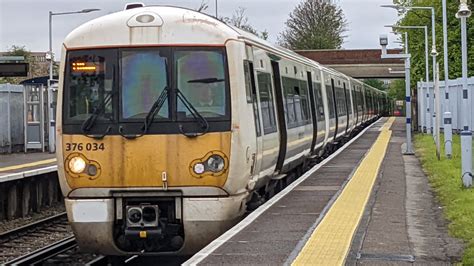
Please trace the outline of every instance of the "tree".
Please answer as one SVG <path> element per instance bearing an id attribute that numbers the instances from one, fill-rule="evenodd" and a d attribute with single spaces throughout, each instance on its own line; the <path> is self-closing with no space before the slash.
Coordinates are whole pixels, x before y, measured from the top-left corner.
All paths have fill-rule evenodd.
<path id="1" fill-rule="evenodd" d="M 236 10 L 235 10 L 231 18 L 227 17 L 221 17 L 220 19 L 226 23 L 230 24 L 241 29 L 249 32 L 263 39 L 267 40 L 268 38 L 268 31 L 266 30 L 260 32 L 256 29 L 249 23 L 248 18 L 245 14 L 246 9 L 242 7 L 240 7 Z"/>
<path id="2" fill-rule="evenodd" d="M 388 88 L 388 94 L 389 98 L 397 100 L 404 100 L 405 98 L 405 80 L 398 79 L 391 82 Z"/>
<path id="3" fill-rule="evenodd" d="M 365 79 L 363 82 L 371 86 L 380 90 L 385 91 L 387 90 L 387 86 L 386 85 L 382 80 L 376 79 Z"/>
<path id="4" fill-rule="evenodd" d="M 347 22 L 341 8 L 334 4 L 332 0 L 304 0 L 290 13 L 290 17 L 286 22 L 286 29 L 280 34 L 279 41 L 280 45 L 294 50 L 315 49 L 340 49 L 346 36 L 342 35 L 346 32 Z"/>
<path id="5" fill-rule="evenodd" d="M 236 27 L 249 32 L 265 40 L 267 40 L 269 36 L 268 31 L 265 29 L 264 31 L 260 32 L 256 29 L 249 23 L 248 18 L 245 14 L 246 9 L 242 7 L 240 7 L 236 10 L 235 10 L 231 17 L 220 17 L 219 20 Z M 201 4 L 200 5 L 196 10 L 196 11 L 201 12 L 203 12 L 208 9 L 208 2 L 204 0 L 202 0 Z"/>
<path id="6" fill-rule="evenodd" d="M 459 1 L 447 1 L 448 43 L 449 79 L 455 79 L 461 76 L 461 45 L 460 20 L 455 17 L 459 6 Z M 425 80 L 425 43 L 423 30 L 408 30 L 408 41 L 409 51 L 412 56 L 411 64 L 412 72 L 411 78 L 415 81 Z M 444 80 L 443 32 L 442 15 L 442 6 L 441 1 L 421 0 L 414 1 L 410 0 L 394 0 L 394 3 L 403 6 L 431 6 L 435 8 L 436 26 L 436 46 L 438 54 L 437 59 L 440 66 L 440 80 Z M 401 17 L 397 24 L 406 26 L 411 25 L 428 26 L 429 42 L 429 49 L 431 50 L 432 43 L 431 36 L 431 12 L 426 10 L 412 10 L 405 13 L 400 13 Z M 468 19 L 468 62 L 469 76 L 474 76 L 474 47 L 474 15 Z M 430 56 L 429 61 L 429 68 L 431 82 L 433 78 L 432 67 L 432 60 Z M 396 32 L 405 32 L 401 29 L 397 29 Z M 471 9 L 474 7 L 470 4 Z"/>

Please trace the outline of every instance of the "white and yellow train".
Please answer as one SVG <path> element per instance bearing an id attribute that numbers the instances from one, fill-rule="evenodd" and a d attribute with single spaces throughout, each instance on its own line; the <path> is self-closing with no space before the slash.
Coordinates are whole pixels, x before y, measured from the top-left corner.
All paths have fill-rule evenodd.
<path id="1" fill-rule="evenodd" d="M 387 111 L 387 94 L 285 49 L 278 47 L 212 17 L 187 9 L 163 6 L 150 6 L 124 10 L 88 22 L 71 32 L 64 41 L 61 59 L 57 122 L 59 176 L 69 219 L 78 242 L 83 250 L 113 255 L 136 254 L 187 254 L 195 252 L 238 221 L 249 207 L 253 207 L 276 192 L 310 164 L 362 127 Z"/>

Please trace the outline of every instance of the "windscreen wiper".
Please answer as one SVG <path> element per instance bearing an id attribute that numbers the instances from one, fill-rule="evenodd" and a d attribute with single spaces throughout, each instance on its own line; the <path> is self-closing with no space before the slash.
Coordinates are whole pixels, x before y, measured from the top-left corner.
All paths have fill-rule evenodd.
<path id="1" fill-rule="evenodd" d="M 169 91 L 168 87 L 165 87 L 161 93 L 148 112 L 145 118 L 143 127 L 142 128 L 142 132 L 139 134 L 125 134 L 121 125 L 119 128 L 119 133 L 124 137 L 128 139 L 134 139 L 142 136 L 146 134 L 154 120 L 154 118 L 156 115 L 160 110 L 167 99 L 168 97 Z"/>
<path id="2" fill-rule="evenodd" d="M 107 95 L 103 100 L 98 107 L 94 107 L 94 109 L 92 113 L 82 124 L 81 128 L 83 135 L 84 135 L 90 138 L 99 139 L 99 140 L 104 138 L 109 132 L 111 130 L 111 126 L 109 125 L 105 131 L 101 134 L 93 135 L 89 135 L 88 133 L 95 124 L 98 118 L 105 110 L 105 108 L 111 101 L 115 92 L 113 91 Z"/>
<path id="3" fill-rule="evenodd" d="M 218 82 L 223 82 L 224 80 L 225 79 L 211 78 L 204 78 L 202 79 L 197 79 L 186 81 L 189 83 L 204 83 L 206 84 Z"/>
<path id="4" fill-rule="evenodd" d="M 190 112 L 197 121 L 199 121 L 201 127 L 203 131 L 198 133 L 197 132 L 193 133 L 185 132 L 181 123 L 179 126 L 180 132 L 187 137 L 193 138 L 196 137 L 201 136 L 205 134 L 209 131 L 209 124 L 208 122 L 195 108 L 187 99 L 181 91 L 177 88 L 176 89 L 176 93 L 178 98 L 182 101 L 184 105 Z"/>

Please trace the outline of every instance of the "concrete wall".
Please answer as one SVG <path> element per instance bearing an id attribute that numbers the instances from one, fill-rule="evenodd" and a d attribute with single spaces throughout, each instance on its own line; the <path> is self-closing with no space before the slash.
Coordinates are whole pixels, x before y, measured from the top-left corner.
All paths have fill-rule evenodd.
<path id="1" fill-rule="evenodd" d="M 4 153 L 9 152 L 10 148 L 13 152 L 18 151 L 22 151 L 24 147 L 24 101 L 23 94 L 24 88 L 22 85 L 0 84 L 0 153 Z"/>

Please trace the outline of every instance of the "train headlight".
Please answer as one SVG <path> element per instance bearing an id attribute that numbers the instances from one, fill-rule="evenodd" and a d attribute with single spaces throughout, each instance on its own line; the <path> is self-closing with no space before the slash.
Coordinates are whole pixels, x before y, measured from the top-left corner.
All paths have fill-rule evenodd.
<path id="1" fill-rule="evenodd" d="M 219 155 L 212 155 L 207 161 L 207 169 L 209 169 L 211 171 L 216 173 L 221 171 L 224 169 L 225 163 L 224 158 Z"/>
<path id="2" fill-rule="evenodd" d="M 86 164 L 85 160 L 81 157 L 77 156 L 70 159 L 68 166 L 71 172 L 78 174 L 82 173 L 85 169 L 86 168 Z"/>
<path id="3" fill-rule="evenodd" d="M 143 221 L 146 223 L 154 223 L 157 219 L 157 209 L 156 209 L 152 206 L 146 206 L 142 208 Z"/>
<path id="4" fill-rule="evenodd" d="M 196 163 L 193 168 L 193 171 L 197 174 L 203 174 L 205 171 L 205 167 L 203 163 Z"/>
<path id="5" fill-rule="evenodd" d="M 139 223 L 142 219 L 142 212 L 141 208 L 135 207 L 131 207 L 133 208 L 129 208 L 127 213 L 127 217 L 130 223 L 133 224 Z"/>

